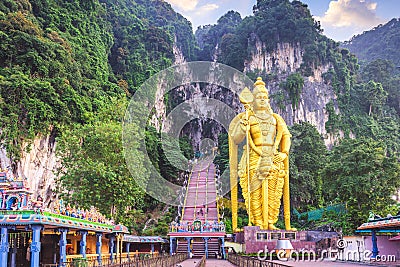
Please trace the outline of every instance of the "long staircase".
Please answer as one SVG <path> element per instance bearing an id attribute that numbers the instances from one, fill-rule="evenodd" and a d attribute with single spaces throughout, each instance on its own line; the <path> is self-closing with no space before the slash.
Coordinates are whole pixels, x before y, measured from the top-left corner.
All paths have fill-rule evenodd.
<path id="1" fill-rule="evenodd" d="M 185 199 L 185 203 L 183 210 L 182 222 L 192 222 L 198 220 L 202 222 L 202 224 L 206 222 L 214 222 L 218 221 L 217 195 L 215 179 L 215 173 L 216 169 L 214 164 L 202 161 L 197 164 L 194 164 L 190 178 L 189 177 L 188 187 Z"/>
<path id="2" fill-rule="evenodd" d="M 189 252 L 188 247 L 192 253 L 193 257 L 201 257 L 206 254 L 206 245 L 208 248 L 208 256 L 214 258 L 221 250 L 221 246 L 220 239 L 225 236 L 225 229 L 223 223 L 219 222 L 217 199 L 216 174 L 216 167 L 211 160 L 204 159 L 199 161 L 195 160 L 192 164 L 191 172 L 188 179 L 185 197 L 181 217 L 179 223 L 173 224 L 174 226 L 169 235 L 172 237 L 177 237 L 176 248 L 177 253 Z"/>

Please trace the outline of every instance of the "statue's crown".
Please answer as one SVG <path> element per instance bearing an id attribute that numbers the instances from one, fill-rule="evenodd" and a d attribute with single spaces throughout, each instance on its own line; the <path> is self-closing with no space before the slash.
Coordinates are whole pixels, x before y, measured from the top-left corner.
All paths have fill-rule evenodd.
<path id="1" fill-rule="evenodd" d="M 256 82 L 254 84 L 255 88 L 254 86 L 253 94 L 256 95 L 257 93 L 261 93 L 261 92 L 269 94 L 268 93 L 268 92 L 265 85 L 265 81 L 264 83 L 261 77 L 258 77 Z"/>
<path id="2" fill-rule="evenodd" d="M 265 87 L 265 81 L 264 83 L 261 77 L 258 77 L 256 83 L 255 81 L 254 86 L 260 86 L 260 85 Z"/>

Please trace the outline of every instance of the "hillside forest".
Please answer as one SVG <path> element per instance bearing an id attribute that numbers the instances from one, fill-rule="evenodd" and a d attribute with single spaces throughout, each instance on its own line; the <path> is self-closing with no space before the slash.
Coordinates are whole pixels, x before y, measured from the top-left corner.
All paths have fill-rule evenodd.
<path id="1" fill-rule="evenodd" d="M 148 163 L 143 160 L 142 149 L 137 149 L 137 173 L 131 173 L 127 170 L 122 147 L 122 120 L 130 98 L 147 78 L 176 63 L 174 51 L 179 50 L 187 61 L 216 61 L 243 71 L 258 39 L 266 44 L 265 52 L 274 51 L 279 43 L 299 44 L 304 52 L 301 67 L 292 73 L 270 73 L 260 70 L 245 73 L 253 80 L 260 75 L 265 81 L 279 83 L 280 93 L 271 96 L 273 107 L 289 106 L 295 110 L 300 100 L 304 82 L 319 66 L 330 65 L 329 70 L 323 74 L 324 83 L 332 87 L 337 97 L 339 112 L 335 111 L 333 102 L 325 106 L 329 119 L 325 126 L 326 131 L 335 136 L 335 143 L 329 148 L 315 126 L 307 122 L 300 122 L 289 125 L 292 136 L 291 161 L 291 196 L 294 227 L 301 229 L 317 229 L 328 225 L 344 233 L 351 233 L 368 218 L 370 212 L 384 216 L 398 213 L 399 207 L 394 198 L 400 187 L 400 165 L 399 161 L 400 139 L 400 72 L 398 68 L 399 48 L 393 46 L 400 37 L 398 19 L 391 20 L 391 27 L 381 26 L 354 38 L 347 44 L 341 44 L 324 36 L 320 24 L 313 19 L 307 6 L 300 1 L 278 0 L 258 0 L 252 16 L 242 18 L 238 12 L 230 11 L 220 18 L 216 24 L 199 27 L 194 34 L 191 23 L 162 0 L 2 0 L 0 4 L 0 143 L 12 162 L 11 168 L 15 171 L 24 151 L 29 150 L 36 137 L 49 136 L 57 145 L 57 153 L 61 167 L 54 171 L 57 178 L 56 194 L 71 203 L 84 208 L 95 206 L 104 214 L 129 227 L 132 233 L 151 235 L 166 235 L 169 223 L 176 218 L 177 210 L 150 197 L 134 182 L 138 179 L 147 179 Z M 166 159 L 161 142 L 161 135 L 150 123 L 146 131 L 146 148 L 151 158 L 151 164 L 169 181 L 182 185 L 182 174 Z M 216 161 L 222 171 L 228 167 L 228 149 L 226 132 L 221 132 L 219 139 L 220 154 Z M 188 136 L 182 136 L 179 141 L 181 150 L 187 158 L 193 158 L 194 152 Z M 307 217 L 307 212 L 321 209 L 322 217 L 316 220 Z M 240 210 L 239 224 L 247 225 L 245 210 Z M 226 224 L 230 230 L 230 211 L 227 206 L 224 211 Z M 336 205 L 343 207 L 339 212 L 329 212 L 323 208 Z"/>

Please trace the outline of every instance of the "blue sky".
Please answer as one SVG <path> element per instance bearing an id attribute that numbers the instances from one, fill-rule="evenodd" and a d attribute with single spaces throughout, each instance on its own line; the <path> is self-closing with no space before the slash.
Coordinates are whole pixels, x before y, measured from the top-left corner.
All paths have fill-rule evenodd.
<path id="1" fill-rule="evenodd" d="M 400 17 L 400 8 L 398 8 L 400 0 L 300 0 L 307 4 L 312 14 L 321 24 L 325 35 L 337 41 L 342 41 L 349 40 L 353 35 L 362 33 L 364 31 L 369 30 L 378 25 L 383 24 L 391 19 Z M 252 14 L 252 8 L 257 0 L 165 0 L 173 6 L 175 10 L 183 15 L 191 21 L 195 30 L 200 25 L 215 24 L 218 18 L 230 10 L 238 11 L 244 17 Z"/>

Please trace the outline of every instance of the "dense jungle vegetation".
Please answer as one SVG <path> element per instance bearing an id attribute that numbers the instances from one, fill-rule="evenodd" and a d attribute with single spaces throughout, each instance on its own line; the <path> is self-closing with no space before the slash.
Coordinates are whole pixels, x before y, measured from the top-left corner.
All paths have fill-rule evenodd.
<path id="1" fill-rule="evenodd" d="M 64 167 L 60 172 L 60 191 L 68 190 L 62 197 L 85 208 L 95 205 L 104 213 L 129 226 L 135 231 L 141 232 L 146 221 L 151 217 L 158 219 L 157 210 L 164 209 L 162 205 L 145 194 L 134 182 L 137 177 L 146 178 L 145 163 L 138 166 L 136 177 L 131 177 L 126 167 L 121 141 L 121 123 L 128 99 L 142 83 L 152 75 L 172 64 L 174 59 L 173 44 L 177 45 L 188 60 L 193 59 L 197 48 L 190 23 L 163 1 L 120 1 L 74 0 L 69 1 L 53 0 L 5 0 L 0 2 L 0 66 L 1 140 L 9 155 L 15 162 L 19 159 L 23 145 L 30 142 L 38 135 L 50 135 L 59 141 L 59 153 Z M 176 180 L 177 170 L 170 166 L 162 152 L 159 134 L 149 127 L 146 137 L 150 145 L 148 149 L 154 157 L 154 163 L 168 180 Z M 175 211 L 161 213 L 165 216 L 159 220 L 160 229 L 149 226 L 150 235 L 155 228 L 160 233 L 166 233 L 166 222 L 172 221 Z M 191 152 L 187 142 L 182 139 L 182 149 Z M 139 151 L 137 157 L 141 158 Z"/>
<path id="2" fill-rule="evenodd" d="M 398 52 L 398 47 L 400 40 L 400 35 L 399 31 L 400 27 L 400 18 L 393 18 L 392 20 L 383 25 L 381 24 L 371 30 L 366 31 L 361 34 L 353 36 L 349 41 L 344 42 L 341 46 L 348 49 L 357 56 L 361 64 L 370 62 L 378 59 L 391 60 L 396 66 L 400 66 L 400 56 Z"/>
<path id="3" fill-rule="evenodd" d="M 317 222 L 294 216 L 293 220 L 298 228 L 311 228 L 330 223 L 348 233 L 366 220 L 370 211 L 384 216 L 398 211 L 391 197 L 400 186 L 399 171 L 400 120 L 399 115 L 399 85 L 400 75 L 393 62 L 379 58 L 367 61 L 360 70 L 357 58 L 346 49 L 340 48 L 338 43 L 323 36 L 319 23 L 314 21 L 306 5 L 299 1 L 279 0 L 259 0 L 254 8 L 254 15 L 242 19 L 239 13 L 232 11 L 221 17 L 216 24 L 201 27 L 193 34 L 191 24 L 168 4 L 159 0 L 67 0 L 3 0 L 0 4 L 0 92 L 1 140 L 9 155 L 16 163 L 23 147 L 37 136 L 50 135 L 58 140 L 58 149 L 64 168 L 60 170 L 59 186 L 64 198 L 85 208 L 95 204 L 103 213 L 126 225 L 139 234 L 166 234 L 167 224 L 175 218 L 176 212 L 148 196 L 134 182 L 136 178 L 146 179 L 146 165 L 138 148 L 138 163 L 136 177 L 132 177 L 126 168 L 121 141 L 121 123 L 129 98 L 145 80 L 174 62 L 173 45 L 177 45 L 187 60 L 214 60 L 242 70 L 257 41 L 265 42 L 267 51 L 273 51 L 278 43 L 286 42 L 301 45 L 305 52 L 301 69 L 281 81 L 282 91 L 281 98 L 296 107 L 304 80 L 318 66 L 330 63 L 331 69 L 324 75 L 325 83 L 332 85 L 338 97 L 340 113 L 336 114 L 332 104 L 326 108 L 329 112 L 328 131 L 341 137 L 337 144 L 328 151 L 315 127 L 307 123 L 296 124 L 291 127 L 293 138 L 291 162 L 291 188 L 293 208 L 300 213 L 338 203 L 346 206 L 347 214 L 326 214 Z M 159 133 L 150 126 L 146 132 L 147 149 L 153 157 L 152 162 L 168 181 L 177 181 L 178 173 L 163 155 Z M 221 136 L 219 164 L 223 169 L 227 164 L 227 140 Z M 261 69 L 259 73 L 247 73 L 252 78 L 261 75 L 266 80 L 277 79 L 275 73 L 265 74 Z M 187 156 L 193 155 L 187 139 L 181 138 L 181 148 Z M 155 219 L 152 224 L 145 224 L 151 217 Z"/>

